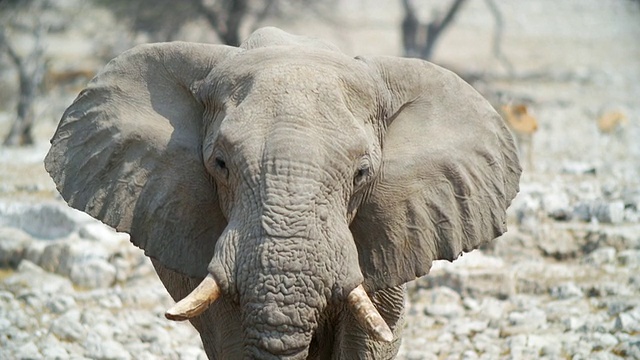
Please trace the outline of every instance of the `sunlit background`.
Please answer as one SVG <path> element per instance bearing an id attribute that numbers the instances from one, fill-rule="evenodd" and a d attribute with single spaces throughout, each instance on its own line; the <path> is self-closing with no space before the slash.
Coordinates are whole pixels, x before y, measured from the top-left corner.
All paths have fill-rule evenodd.
<path id="1" fill-rule="evenodd" d="M 640 358 L 640 1 L 626 0 L 509 1 L 487 0 L 219 0 L 0 0 L 0 271 L 0 359 L 79 358 L 104 359 L 205 358 L 196 332 L 187 325 L 170 323 L 161 316 L 171 301 L 146 260 L 124 237 L 65 207 L 41 163 L 61 114 L 93 76 L 112 58 L 137 44 L 177 40 L 238 45 L 254 30 L 263 26 L 276 26 L 290 32 L 328 40 L 350 55 L 385 55 L 419 57 L 451 69 L 481 92 L 501 114 L 517 140 L 524 171 L 520 194 L 510 207 L 510 231 L 500 239 L 452 264 L 437 263 L 429 276 L 409 285 L 408 323 L 399 359 L 607 359 Z"/>

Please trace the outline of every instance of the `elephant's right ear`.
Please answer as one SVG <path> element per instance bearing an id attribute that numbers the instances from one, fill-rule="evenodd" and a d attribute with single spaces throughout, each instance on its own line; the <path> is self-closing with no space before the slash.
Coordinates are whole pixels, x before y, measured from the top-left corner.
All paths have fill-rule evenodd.
<path id="1" fill-rule="evenodd" d="M 368 289 L 382 289 L 399 285 L 429 273 L 433 260 L 446 259 L 452 261 L 462 252 L 470 251 L 506 232 L 506 209 L 518 191 L 521 171 L 513 140 L 503 121 L 488 102 L 469 85 L 452 72 L 422 60 L 387 57 L 363 58 L 380 81 L 385 115 L 382 119 L 386 128 L 384 138 L 381 174 L 364 199 L 351 226 L 358 248 L 360 264 Z"/>
<path id="2" fill-rule="evenodd" d="M 240 51 L 233 47 L 175 42 L 139 46 L 122 54 L 110 62 L 65 112 L 51 141 L 52 146 L 45 160 L 45 166 L 63 197 L 73 207 L 83 211 L 120 231 L 130 233 L 132 242 L 167 267 L 193 277 L 204 277 L 218 237 L 227 224 L 218 206 L 216 190 L 203 165 L 202 150 L 204 106 L 195 94 L 198 86 L 215 66 Z"/>

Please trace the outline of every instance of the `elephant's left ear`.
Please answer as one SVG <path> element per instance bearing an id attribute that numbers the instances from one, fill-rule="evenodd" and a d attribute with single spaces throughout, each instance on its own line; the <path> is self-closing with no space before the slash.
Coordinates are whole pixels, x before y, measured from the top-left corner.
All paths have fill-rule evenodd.
<path id="1" fill-rule="evenodd" d="M 470 251 L 506 232 L 506 209 L 518 191 L 521 171 L 512 137 L 501 118 L 484 98 L 454 73 L 422 60 L 388 57 L 362 58 L 367 63 L 381 83 L 383 104 L 387 117 L 383 120 L 387 128 L 383 145 L 383 162 L 381 174 L 361 206 L 351 226 L 359 253 L 359 259 L 368 289 L 381 289 L 405 283 L 428 273 L 434 260 L 442 259 L 455 260 L 462 252 Z"/>
<path id="2" fill-rule="evenodd" d="M 202 145 L 205 107 L 197 92 L 199 87 L 216 66 L 237 54 L 239 49 L 225 46 L 175 42 L 171 43 L 141 45 L 120 55 L 109 63 L 65 112 L 51 141 L 52 145 L 45 159 L 45 167 L 55 182 L 60 193 L 70 206 L 83 211 L 120 231 L 130 233 L 132 242 L 166 267 L 192 277 L 206 277 L 208 263 L 213 255 L 215 242 L 227 223 L 219 208 L 216 190 L 208 175 L 203 162 Z"/>

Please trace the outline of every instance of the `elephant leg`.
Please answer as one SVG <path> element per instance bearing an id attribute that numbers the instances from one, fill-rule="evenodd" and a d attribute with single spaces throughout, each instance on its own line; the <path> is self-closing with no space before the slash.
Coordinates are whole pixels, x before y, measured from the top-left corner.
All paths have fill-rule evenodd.
<path id="1" fill-rule="evenodd" d="M 349 309 L 345 307 L 340 313 L 335 335 L 333 359 L 393 359 L 397 355 L 401 342 L 401 335 L 404 327 L 405 313 L 405 302 L 406 296 L 405 285 L 378 291 L 369 295 L 381 315 L 385 320 L 394 334 L 394 340 L 390 343 L 381 342 L 374 339 L 367 335 L 365 331 L 354 317 Z"/>
<path id="2" fill-rule="evenodd" d="M 223 297 L 209 307 L 203 314 L 189 320 L 199 333 L 202 340 L 204 349 L 209 359 L 243 359 L 243 336 L 238 307 Z M 166 289 L 175 301 L 179 301 L 190 293 L 203 280 L 188 277 L 165 267 L 152 258 L 153 266 Z"/>

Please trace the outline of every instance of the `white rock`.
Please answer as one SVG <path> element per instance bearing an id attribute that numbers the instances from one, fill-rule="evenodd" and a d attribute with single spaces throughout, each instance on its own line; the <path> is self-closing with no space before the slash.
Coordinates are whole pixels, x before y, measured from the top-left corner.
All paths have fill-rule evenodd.
<path id="1" fill-rule="evenodd" d="M 41 350 L 44 359 L 61 360 L 65 360 L 70 358 L 68 351 L 64 347 L 58 339 L 54 336 L 48 335 L 38 342 L 38 346 Z"/>
<path id="2" fill-rule="evenodd" d="M 640 331 L 640 306 L 639 306 L 629 311 L 618 314 L 616 318 L 614 327 L 616 330 L 623 331 L 629 333 L 635 333 Z"/>
<path id="3" fill-rule="evenodd" d="M 181 346 L 176 349 L 176 353 L 180 355 L 180 360 L 187 360 L 191 359 L 202 360 L 207 360 L 206 354 L 203 349 L 198 347 L 192 346 Z"/>
<path id="4" fill-rule="evenodd" d="M 15 274 L 4 280 L 4 284 L 7 289 L 15 294 L 29 292 L 40 294 L 50 294 L 69 293 L 73 291 L 72 283 L 66 278 L 46 272 L 41 268 L 27 260 L 20 261 L 20 263 Z"/>
<path id="5" fill-rule="evenodd" d="M 42 358 L 42 356 L 36 345 L 32 342 L 29 342 L 19 347 L 15 354 L 15 358 L 21 360 L 38 360 Z"/>
<path id="6" fill-rule="evenodd" d="M 421 297 L 425 304 L 425 311 L 428 315 L 439 316 L 447 318 L 452 318 L 460 316 L 465 312 L 461 302 L 461 298 L 459 294 L 453 290 L 447 287 L 438 287 L 433 289 L 422 292 Z"/>
<path id="7" fill-rule="evenodd" d="M 533 308 L 526 311 L 514 311 L 508 314 L 508 327 L 504 328 L 502 332 L 516 334 L 530 334 L 536 330 L 545 328 L 547 324 L 546 312 L 538 308 Z"/>
<path id="8" fill-rule="evenodd" d="M 543 207 L 546 213 L 552 217 L 557 218 L 562 216 L 562 214 L 571 214 L 570 200 L 567 193 L 561 189 L 551 189 L 543 194 L 542 199 Z"/>
<path id="9" fill-rule="evenodd" d="M 615 352 L 622 355 L 627 359 L 640 359 L 640 338 L 636 336 L 635 338 L 631 338 L 623 340 L 614 348 Z"/>
<path id="10" fill-rule="evenodd" d="M 463 318 L 456 321 L 450 325 L 451 331 L 458 336 L 473 336 L 477 333 L 483 332 L 489 326 L 489 321 L 475 320 L 467 318 Z"/>
<path id="11" fill-rule="evenodd" d="M 125 349 L 123 345 L 113 340 L 107 340 L 91 335 L 85 340 L 86 356 L 93 359 L 106 360 L 130 360 L 132 355 Z"/>
<path id="12" fill-rule="evenodd" d="M 83 339 L 87 332 L 86 328 L 80 323 L 80 312 L 76 310 L 71 310 L 61 316 L 57 319 L 53 321 L 50 330 L 58 339 L 65 341 L 77 341 Z"/>
<path id="13" fill-rule="evenodd" d="M 616 249 L 612 247 L 603 247 L 596 249 L 585 257 L 584 261 L 588 264 L 595 266 L 600 266 L 610 264 L 614 264 L 616 261 Z"/>
<path id="14" fill-rule="evenodd" d="M 487 297 L 482 300 L 478 314 L 480 318 L 491 320 L 497 320 L 501 319 L 504 315 L 507 310 L 508 312 L 507 302 L 502 300 L 497 299 L 492 297 Z"/>
<path id="15" fill-rule="evenodd" d="M 129 236 L 126 234 L 117 232 L 110 227 L 100 222 L 94 221 L 83 225 L 79 230 L 79 235 L 81 238 L 96 242 L 99 242 L 109 248 L 116 248 L 122 245 L 126 242 L 128 243 Z"/>
<path id="16" fill-rule="evenodd" d="M 635 268 L 640 267 L 640 249 L 627 249 L 619 252 L 617 256 L 617 260 L 619 265 L 631 268 Z"/>
<path id="17" fill-rule="evenodd" d="M 543 255 L 552 257 L 558 260 L 563 260 L 575 257 L 580 251 L 579 243 L 576 240 L 574 234 L 570 231 L 547 226 L 542 228 L 543 230 L 541 235 L 535 245 L 542 251 Z"/>
<path id="18" fill-rule="evenodd" d="M 624 201 L 614 201 L 607 203 L 602 202 L 594 204 L 592 208 L 592 216 L 602 223 L 619 224 L 623 222 L 625 217 L 624 208 Z"/>
<path id="19" fill-rule="evenodd" d="M 92 221 L 89 216 L 59 203 L 50 202 L 48 203 L 29 204 L 17 203 L 8 203 L 0 204 L 0 225 L 9 226 L 21 229 L 32 236 L 42 239 L 53 239 L 65 237 L 77 230 L 79 224 Z"/>
<path id="20" fill-rule="evenodd" d="M 22 259 L 29 245 L 34 240 L 26 233 L 18 229 L 5 227 L 0 227 L 0 267 L 16 267 Z"/>
<path id="21" fill-rule="evenodd" d="M 568 282 L 557 286 L 551 289 L 551 296 L 558 299 L 562 299 L 579 298 L 584 296 L 583 291 L 576 284 L 572 282 Z"/>
<path id="22" fill-rule="evenodd" d="M 87 288 L 103 288 L 113 285 L 116 279 L 116 271 L 115 267 L 106 261 L 98 258 L 94 258 L 79 262 L 75 262 L 71 267 L 69 277 L 76 285 Z"/>
<path id="23" fill-rule="evenodd" d="M 565 327 L 567 331 L 574 331 L 580 328 L 585 325 L 586 321 L 586 320 L 578 316 L 572 316 L 563 320 L 563 322 L 562 322 Z"/>
<path id="24" fill-rule="evenodd" d="M 73 308 L 77 306 L 73 296 L 66 294 L 56 294 L 49 298 L 46 303 L 46 307 L 53 313 L 56 314 L 60 314 L 64 313 Z"/>

